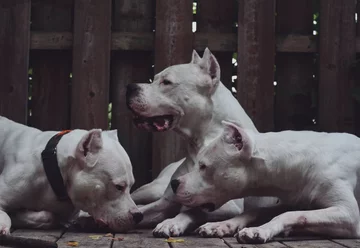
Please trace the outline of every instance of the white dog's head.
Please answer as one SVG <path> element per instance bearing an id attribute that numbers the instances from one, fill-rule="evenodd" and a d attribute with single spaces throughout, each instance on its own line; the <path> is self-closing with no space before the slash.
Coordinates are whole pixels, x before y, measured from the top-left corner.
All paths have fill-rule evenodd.
<path id="1" fill-rule="evenodd" d="M 134 115 L 134 122 L 137 127 L 142 128 L 148 131 L 164 131 L 179 127 L 184 127 L 198 125 L 200 120 L 211 118 L 212 108 L 211 96 L 215 91 L 220 81 L 220 67 L 215 57 L 211 53 L 209 49 L 205 49 L 203 59 L 193 50 L 192 59 L 190 63 L 171 66 L 157 74 L 151 84 L 129 84 L 127 87 L 126 98 L 128 106 Z"/>
<path id="2" fill-rule="evenodd" d="M 229 200 L 239 198 L 248 185 L 250 176 L 249 169 L 252 163 L 253 141 L 251 131 L 247 132 L 236 125 L 232 123 L 223 121 L 224 129 L 223 133 L 211 143 L 199 152 L 195 169 L 189 173 L 171 181 L 171 186 L 178 200 L 184 205 L 190 207 L 199 207 L 212 211 L 220 207 Z"/>
<path id="3" fill-rule="evenodd" d="M 134 182 L 131 163 L 127 154 L 119 142 L 117 136 L 117 131 L 102 131 L 99 129 L 93 129 L 85 134 L 77 145 L 74 157 L 69 157 L 68 162 L 69 168 L 66 183 L 69 196 L 73 203 L 77 208 L 87 212 L 96 220 L 102 224 L 107 226 L 116 231 L 126 231 L 142 220 L 142 215 L 130 196 L 130 189 Z"/>

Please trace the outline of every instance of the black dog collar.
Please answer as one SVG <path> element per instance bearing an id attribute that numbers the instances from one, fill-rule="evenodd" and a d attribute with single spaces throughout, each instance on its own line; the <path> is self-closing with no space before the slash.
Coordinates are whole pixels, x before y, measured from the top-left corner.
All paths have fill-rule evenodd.
<path id="1" fill-rule="evenodd" d="M 70 132 L 70 130 L 66 130 L 61 132 L 60 132 L 53 136 L 48 142 L 45 148 L 41 154 L 43 165 L 47 178 L 55 194 L 60 201 L 70 200 L 69 199 L 67 192 L 60 170 L 57 159 L 57 151 L 56 147 L 62 137 L 66 134 Z"/>

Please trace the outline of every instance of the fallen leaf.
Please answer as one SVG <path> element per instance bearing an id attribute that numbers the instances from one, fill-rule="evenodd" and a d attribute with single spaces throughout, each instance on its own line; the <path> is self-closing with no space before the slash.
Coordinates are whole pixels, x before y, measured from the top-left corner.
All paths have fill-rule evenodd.
<path id="1" fill-rule="evenodd" d="M 112 233 L 108 233 L 103 236 L 107 237 L 113 237 L 113 234 Z"/>
<path id="2" fill-rule="evenodd" d="M 176 239 L 171 237 L 163 241 L 170 243 L 179 243 L 184 242 L 184 239 Z"/>
<path id="3" fill-rule="evenodd" d="M 97 240 L 101 238 L 103 236 L 99 235 L 90 235 L 89 237 L 94 240 Z"/>
<path id="4" fill-rule="evenodd" d="M 122 241 L 125 239 L 122 237 L 114 237 L 116 238 L 112 238 L 112 240 L 117 241 Z"/>
<path id="5" fill-rule="evenodd" d="M 68 243 L 67 241 L 67 246 L 76 247 L 78 247 L 79 243 L 76 241 L 69 241 Z"/>

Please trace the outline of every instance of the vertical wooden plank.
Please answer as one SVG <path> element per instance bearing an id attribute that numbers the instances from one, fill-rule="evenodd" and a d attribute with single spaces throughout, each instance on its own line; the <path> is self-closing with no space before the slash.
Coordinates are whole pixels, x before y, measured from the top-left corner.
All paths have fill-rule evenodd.
<path id="1" fill-rule="evenodd" d="M 319 129 L 323 131 L 343 131 L 353 133 L 354 129 L 353 99 L 351 93 L 353 83 L 350 74 L 350 68 L 355 59 L 355 22 L 354 18 L 355 14 L 355 1 L 351 0 L 338 1 L 336 0 L 320 0 L 320 28 L 319 32 L 320 38 L 320 47 L 319 92 Z"/>
<path id="2" fill-rule="evenodd" d="M 313 78 L 313 54 L 285 53 L 279 53 L 276 57 L 277 89 L 276 91 L 275 112 L 275 129 L 279 131 L 288 129 L 297 130 L 302 130 L 312 128 L 311 103 L 311 89 Z M 313 0 L 305 0 L 301 1 L 293 0 L 277 0 L 277 19 L 276 23 L 277 27 L 277 35 L 299 34 L 300 35 L 311 35 L 313 27 Z"/>
<path id="3" fill-rule="evenodd" d="M 4 0 L 0 4 L 0 73 L 1 77 L 0 92 L 0 114 L 20 123 L 26 124 L 27 120 L 28 82 L 28 65 L 29 57 L 30 35 L 30 16 L 31 0 L 20 1 Z"/>
<path id="4" fill-rule="evenodd" d="M 226 1 L 208 0 L 197 0 L 197 11 L 196 15 L 197 27 L 197 32 L 202 33 L 230 33 L 234 31 L 234 25 L 237 20 L 237 1 L 235 0 Z M 233 71 L 232 60 L 233 52 L 218 52 L 214 51 L 213 53 L 216 57 L 218 61 L 221 68 L 221 81 L 226 87 L 230 89 L 232 85 L 231 80 Z M 210 46 L 209 48 L 211 51 L 212 49 Z"/>
<path id="5" fill-rule="evenodd" d="M 32 86 L 31 111 L 31 116 L 29 116 L 29 125 L 44 130 L 60 130 L 69 128 L 70 112 L 70 89 L 71 57 L 71 51 L 51 50 L 35 50 L 31 52 L 31 64 L 33 69 Z M 72 27 L 73 0 L 57 1 L 34 0 L 32 4 L 32 31 L 50 31 L 54 32 L 71 31 Z"/>
<path id="6" fill-rule="evenodd" d="M 110 66 L 111 22 L 111 0 L 76 0 L 74 10 L 74 35 L 73 58 L 73 73 L 71 102 L 71 127 L 88 129 L 93 128 L 97 128 L 108 129 L 109 80 Z"/>
<path id="7" fill-rule="evenodd" d="M 238 33 L 238 68 L 237 72 L 238 76 L 237 96 L 239 101 L 247 113 L 254 122 L 258 129 L 263 132 L 273 130 L 274 122 L 274 94 L 273 96 L 274 88 L 273 83 L 274 79 L 275 41 L 275 0 L 239 0 Z"/>
<path id="8" fill-rule="evenodd" d="M 143 83 L 148 82 L 153 76 L 152 64 L 153 60 L 152 52 L 141 52 L 117 51 L 112 53 L 111 74 L 111 91 L 112 113 L 112 129 L 118 129 L 118 134 L 120 142 L 129 155 L 133 166 L 133 171 L 135 178 L 135 183 L 132 189 L 135 189 L 142 185 L 151 181 L 151 153 L 152 149 L 151 142 L 151 133 L 138 129 L 133 125 L 131 112 L 127 109 L 125 95 L 127 83 Z M 127 32 L 153 32 L 155 3 L 151 0 L 115 0 L 114 5 L 113 30 Z"/>
<path id="9" fill-rule="evenodd" d="M 156 21 L 155 44 L 155 73 L 159 72 L 168 66 L 180 63 L 187 63 L 191 60 L 192 42 L 192 31 L 191 27 L 193 15 L 192 12 L 192 0 L 184 0 L 180 1 L 176 0 L 156 0 Z M 157 176 L 161 169 L 170 163 L 184 156 L 184 144 L 181 139 L 176 133 L 155 133 L 153 136 L 153 157 L 152 161 L 153 167 L 153 176 Z"/>
<path id="10" fill-rule="evenodd" d="M 360 137 L 360 53 L 357 54 L 357 59 L 355 67 L 355 77 L 354 75 L 355 81 L 355 86 L 357 89 L 357 93 L 358 95 L 355 104 L 355 134 Z M 356 32 L 357 42 L 359 42 L 360 40 L 360 0 L 357 0 L 357 4 L 356 8 L 357 16 Z"/>

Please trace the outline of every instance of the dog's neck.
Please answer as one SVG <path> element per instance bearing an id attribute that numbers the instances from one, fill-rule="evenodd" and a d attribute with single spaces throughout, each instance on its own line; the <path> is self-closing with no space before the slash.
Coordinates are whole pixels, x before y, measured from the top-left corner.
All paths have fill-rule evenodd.
<path id="1" fill-rule="evenodd" d="M 246 186 L 242 192 L 240 197 L 251 196 L 272 196 L 282 198 L 287 198 L 291 192 L 300 188 L 304 185 L 301 168 L 292 165 L 296 164 L 284 147 L 278 146 L 276 141 L 271 142 L 267 137 L 263 138 L 263 134 L 257 134 L 255 140 L 253 155 L 249 163 L 240 165 L 241 166 L 245 167 L 247 178 Z"/>
<path id="2" fill-rule="evenodd" d="M 237 122 L 240 126 L 257 132 L 256 128 L 251 120 L 237 100 L 227 88 L 220 82 L 217 88 L 211 98 L 211 104 L 208 105 L 213 109 L 207 113 L 201 113 L 201 119 L 198 115 L 191 118 L 197 122 L 193 125 L 175 127 L 175 131 L 185 138 L 189 143 L 191 148 L 195 148 L 197 150 L 206 145 L 220 134 L 223 129 L 222 120 L 231 120 Z"/>
<path id="3" fill-rule="evenodd" d="M 57 145 L 57 157 L 60 170 L 65 184 L 71 183 L 71 179 L 73 174 L 73 167 L 70 163 L 69 158 L 75 158 L 75 153 L 77 146 L 79 143 L 81 139 L 86 133 L 88 131 L 82 130 L 75 130 L 70 133 L 65 135 L 64 135 Z"/>

